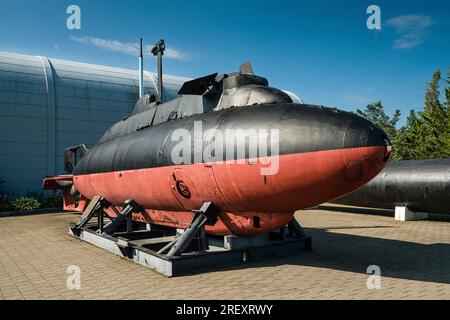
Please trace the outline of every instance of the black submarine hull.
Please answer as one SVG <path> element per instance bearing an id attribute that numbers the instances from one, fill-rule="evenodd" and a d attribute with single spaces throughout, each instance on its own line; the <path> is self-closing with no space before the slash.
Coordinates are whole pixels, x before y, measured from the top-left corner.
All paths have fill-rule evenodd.
<path id="1" fill-rule="evenodd" d="M 274 155 L 278 156 L 329 150 L 339 150 L 355 148 L 379 146 L 386 149 L 390 145 L 389 138 L 382 130 L 369 121 L 355 114 L 336 109 L 309 105 L 288 103 L 284 104 L 279 103 L 235 108 L 195 115 L 145 128 L 110 140 L 102 140 L 85 155 L 76 166 L 73 173 L 75 176 L 89 174 L 180 165 L 173 158 L 173 150 L 180 141 L 174 133 L 178 130 L 184 130 L 189 136 L 198 138 L 199 132 L 196 132 L 196 123 L 201 125 L 200 139 L 201 151 L 211 149 L 219 133 L 225 138 L 228 129 L 239 135 L 239 130 L 244 134 L 250 130 L 257 133 L 262 130 L 270 134 L 275 129 L 278 133 L 278 150 L 271 150 L 269 137 L 267 155 Z M 192 147 L 190 151 L 191 155 L 186 164 L 190 164 L 228 160 L 237 160 L 251 157 L 250 139 L 237 139 L 233 136 L 233 141 L 223 140 L 222 158 L 211 156 L 209 160 L 204 157 L 196 157 L 197 150 Z M 260 144 L 256 145 L 257 156 L 261 156 Z M 228 147 L 230 142 L 235 143 L 231 154 Z M 240 153 L 236 150 L 246 150 Z"/>
<path id="2" fill-rule="evenodd" d="M 396 205 L 406 205 L 410 210 L 422 212 L 450 214 L 450 159 L 433 159 L 431 160 L 413 160 L 389 162 L 383 171 L 367 184 L 355 191 L 338 199 L 332 201 L 332 203 L 364 207 L 369 207 L 389 209 L 394 209 Z"/>

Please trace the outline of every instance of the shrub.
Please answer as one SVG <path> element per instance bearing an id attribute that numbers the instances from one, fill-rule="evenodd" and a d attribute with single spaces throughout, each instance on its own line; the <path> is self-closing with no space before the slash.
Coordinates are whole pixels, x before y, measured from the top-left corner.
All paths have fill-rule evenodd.
<path id="1" fill-rule="evenodd" d="M 8 193 L 3 189 L 4 179 L 3 181 L 0 177 L 0 212 L 12 211 L 14 208 L 10 200 L 8 200 Z"/>
<path id="2" fill-rule="evenodd" d="M 41 206 L 40 205 L 39 201 L 33 198 L 29 197 L 22 197 L 18 198 L 14 201 L 12 203 L 16 211 L 28 211 L 37 209 Z"/>
<path id="3" fill-rule="evenodd" d="M 14 207 L 12 203 L 8 199 L 0 197 L 0 212 L 14 211 Z"/>
<path id="4" fill-rule="evenodd" d="M 62 209 L 63 203 L 62 195 L 61 195 L 56 192 L 55 191 L 52 195 L 46 198 L 40 200 L 41 206 L 41 208 L 53 208 Z"/>
<path id="5" fill-rule="evenodd" d="M 0 200 L 4 200 L 7 199 L 8 193 L 3 189 L 3 185 L 5 181 L 0 178 Z"/>

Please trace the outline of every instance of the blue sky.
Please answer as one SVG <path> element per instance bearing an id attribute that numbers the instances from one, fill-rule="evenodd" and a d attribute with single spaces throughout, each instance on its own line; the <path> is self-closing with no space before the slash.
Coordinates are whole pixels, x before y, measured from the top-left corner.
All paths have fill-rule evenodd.
<path id="1" fill-rule="evenodd" d="M 427 81 L 435 70 L 441 68 L 444 73 L 450 65 L 450 2 L 445 0 L 411 1 L 366 1 L 362 0 L 332 1 L 236 0 L 218 1 L 96 1 L 74 0 L 44 1 L 0 0 L 0 50 L 137 69 L 137 60 L 134 56 L 138 39 L 142 36 L 148 45 L 163 37 L 170 48 L 165 59 L 165 73 L 191 77 L 202 76 L 216 71 L 220 73 L 237 70 L 241 62 L 251 60 L 257 74 L 267 77 L 271 85 L 298 93 L 307 103 L 338 107 L 347 110 L 354 110 L 378 99 L 382 101 L 389 113 L 399 107 L 405 116 L 410 108 L 421 109 Z M 81 7 L 81 30 L 66 29 L 67 8 L 71 3 Z M 381 10 L 381 30 L 369 30 L 366 26 L 367 6 L 377 4 Z M 145 69 L 154 70 L 155 62 L 148 53 Z"/>

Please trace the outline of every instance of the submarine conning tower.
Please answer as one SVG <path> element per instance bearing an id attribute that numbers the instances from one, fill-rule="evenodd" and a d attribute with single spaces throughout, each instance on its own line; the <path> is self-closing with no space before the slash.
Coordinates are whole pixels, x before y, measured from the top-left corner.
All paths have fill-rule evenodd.
<path id="1" fill-rule="evenodd" d="M 192 115 L 223 110 L 229 108 L 274 103 L 293 103 L 291 97 L 286 93 L 276 88 L 270 87 L 266 78 L 255 75 L 249 63 L 241 65 L 239 72 L 220 75 L 216 73 L 185 82 L 178 92 L 179 97 L 164 103 L 158 102 L 155 96 L 147 94 L 140 98 L 135 105 L 132 115 L 124 118 L 109 129 L 98 142 L 99 144 L 142 129 L 170 121 L 187 117 Z"/>

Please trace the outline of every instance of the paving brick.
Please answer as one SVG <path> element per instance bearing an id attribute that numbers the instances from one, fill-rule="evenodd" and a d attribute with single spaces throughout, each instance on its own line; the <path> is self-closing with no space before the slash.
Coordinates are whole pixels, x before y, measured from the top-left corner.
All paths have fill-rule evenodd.
<path id="1" fill-rule="evenodd" d="M 67 225 L 78 220 L 80 216 L 67 213 L 0 218 L 0 299 L 236 299 L 450 299 L 450 226 L 449 222 L 424 221 L 401 223 L 391 217 L 322 210 L 305 210 L 296 214 L 297 218 L 313 238 L 314 251 L 274 260 L 244 265 L 176 278 L 165 278 L 150 270 L 69 236 L 67 232 Z M 369 265 L 381 266 L 382 290 L 369 290 L 365 284 L 369 276 L 366 272 Z M 68 290 L 66 286 L 67 268 L 75 264 L 81 269 L 81 290 Z"/>

